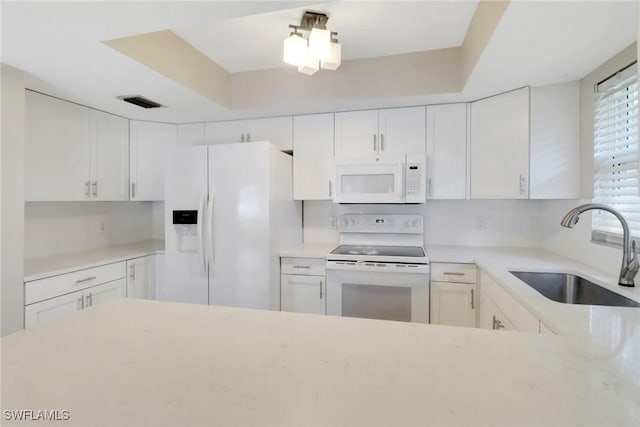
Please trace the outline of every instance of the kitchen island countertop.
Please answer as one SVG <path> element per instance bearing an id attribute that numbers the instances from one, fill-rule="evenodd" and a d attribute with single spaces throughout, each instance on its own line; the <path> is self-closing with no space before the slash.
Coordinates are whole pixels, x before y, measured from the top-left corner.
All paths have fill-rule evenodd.
<path id="1" fill-rule="evenodd" d="M 127 426 L 157 425 L 176 426 L 215 425 L 396 425 L 588 425 L 631 426 L 640 423 L 640 325 L 625 331 L 614 343 L 598 343 L 580 336 L 567 337 L 313 315 L 138 300 L 111 301 L 2 338 L 2 379 L 3 409 L 49 409 L 68 410 L 71 418 L 64 425 Z"/>

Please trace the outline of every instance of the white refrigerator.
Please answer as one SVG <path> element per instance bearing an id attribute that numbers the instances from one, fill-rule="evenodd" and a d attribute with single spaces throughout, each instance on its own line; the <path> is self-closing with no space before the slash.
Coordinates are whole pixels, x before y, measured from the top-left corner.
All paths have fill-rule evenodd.
<path id="1" fill-rule="evenodd" d="M 170 152 L 165 187 L 165 256 L 158 288 L 158 299 L 172 301 L 275 310 L 280 310 L 280 274 L 279 251 L 302 243 L 302 204 L 293 200 L 292 181 L 292 156 L 280 151 L 268 142 L 252 142 L 203 146 L 177 146 Z M 179 216 L 188 217 L 188 225 L 174 219 L 174 210 Z"/>

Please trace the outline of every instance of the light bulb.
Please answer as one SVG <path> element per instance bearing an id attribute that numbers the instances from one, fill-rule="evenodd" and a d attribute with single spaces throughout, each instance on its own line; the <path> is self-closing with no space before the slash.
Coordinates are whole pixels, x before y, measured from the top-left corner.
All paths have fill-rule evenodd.
<path id="1" fill-rule="evenodd" d="M 312 75 L 319 70 L 319 61 L 311 54 L 310 49 L 306 49 L 305 59 L 304 59 L 303 63 L 298 66 L 298 71 L 304 74 L 308 75 Z"/>
<path id="2" fill-rule="evenodd" d="M 323 61 L 328 59 L 330 49 L 331 39 L 331 32 L 325 29 L 314 27 L 311 31 L 309 37 L 309 48 L 312 55 L 318 60 Z"/>
<path id="3" fill-rule="evenodd" d="M 307 49 L 307 43 L 305 39 L 298 34 L 294 33 L 284 40 L 283 57 L 284 62 L 291 65 L 298 66 L 304 62 Z"/>

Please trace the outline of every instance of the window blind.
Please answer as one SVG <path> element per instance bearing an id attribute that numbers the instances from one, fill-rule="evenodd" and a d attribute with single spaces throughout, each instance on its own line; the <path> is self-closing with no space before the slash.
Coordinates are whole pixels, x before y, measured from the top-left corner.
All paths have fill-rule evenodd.
<path id="1" fill-rule="evenodd" d="M 633 236 L 640 237 L 640 197 L 638 193 L 639 174 L 638 169 L 638 91 L 637 64 L 635 63 L 596 85 L 594 120 L 594 202 L 608 205 L 619 211 L 628 222 Z M 593 211 L 592 220 L 593 240 L 619 242 L 622 234 L 622 228 L 618 220 L 611 214 L 601 211 Z"/>

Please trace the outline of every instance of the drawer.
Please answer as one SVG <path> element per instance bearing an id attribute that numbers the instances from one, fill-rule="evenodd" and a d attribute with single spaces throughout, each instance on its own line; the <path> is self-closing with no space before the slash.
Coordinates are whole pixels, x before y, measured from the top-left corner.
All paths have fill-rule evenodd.
<path id="1" fill-rule="evenodd" d="M 126 276 L 126 262 L 120 262 L 118 263 L 110 264 L 46 278 L 32 281 L 25 283 L 25 305 L 66 294 L 72 292 L 88 288 L 93 286 L 123 278 Z"/>
<path id="2" fill-rule="evenodd" d="M 441 263 L 431 263 L 431 281 L 466 283 L 477 283 L 477 269 L 475 264 L 442 263 Z"/>
<path id="3" fill-rule="evenodd" d="M 281 258 L 281 274 L 307 275 L 324 276 L 325 274 L 326 261 L 322 258 L 290 258 Z"/>
<path id="4" fill-rule="evenodd" d="M 539 319 L 535 316 L 527 309 L 510 295 L 503 287 L 485 273 L 481 274 L 480 284 L 481 290 L 486 294 L 504 314 L 517 330 L 522 331 L 533 332 L 540 333 L 540 324 Z M 481 305 L 480 310 L 484 309 Z"/>

